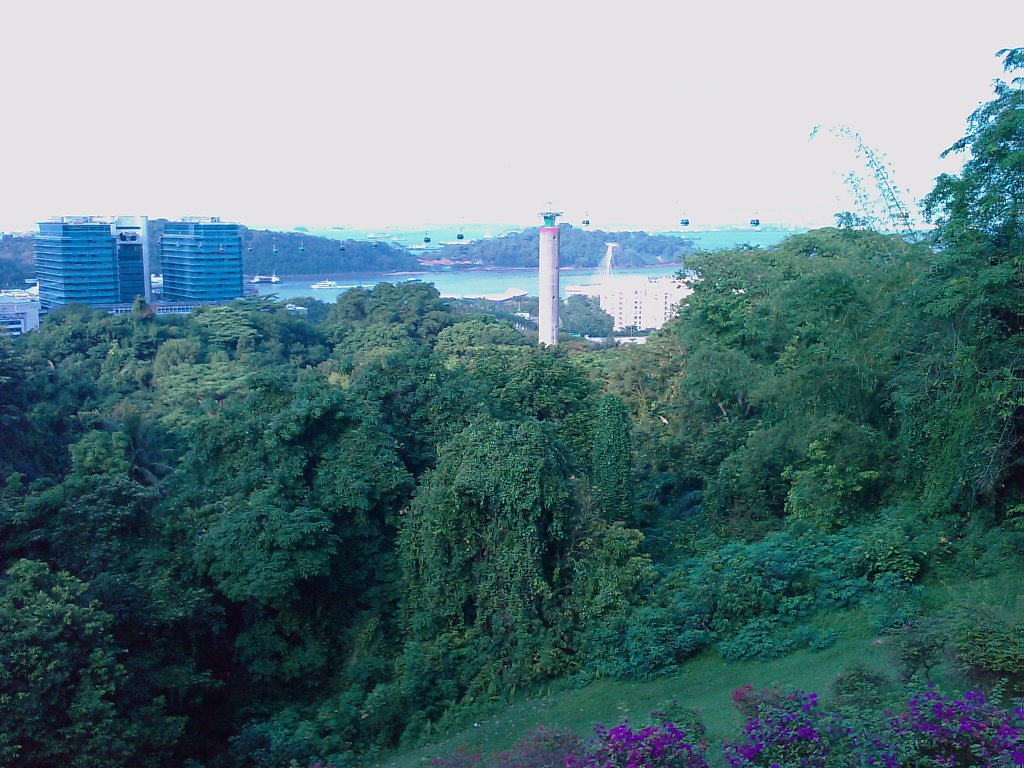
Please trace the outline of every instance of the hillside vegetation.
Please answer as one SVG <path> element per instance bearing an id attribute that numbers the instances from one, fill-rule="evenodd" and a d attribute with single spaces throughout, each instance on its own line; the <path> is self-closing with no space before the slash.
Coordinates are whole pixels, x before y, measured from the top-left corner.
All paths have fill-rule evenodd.
<path id="1" fill-rule="evenodd" d="M 577 765 L 628 765 L 612 742 L 630 739 L 701 766 L 700 721 L 736 750 L 716 753 L 735 766 L 858 765 L 1008 765 L 1022 742 L 1006 698 L 1024 694 L 1024 645 L 1018 600 L 1024 539 L 1024 224 L 1023 89 L 1003 83 L 954 149 L 971 152 L 960 176 L 942 176 L 926 202 L 937 228 L 922 244 L 858 229 L 826 228 L 790 238 L 776 248 L 727 251 L 687 260 L 700 277 L 676 318 L 639 347 L 604 349 L 579 340 L 547 349 L 503 319 L 460 311 L 425 283 L 354 289 L 298 318 L 275 301 L 254 299 L 203 308 L 188 317 L 156 317 L 141 303 L 125 318 L 70 305 L 49 315 L 39 332 L 0 341 L 0 759 L 7 766 L 348 766 L 381 762 L 551 696 L 595 703 L 567 727 L 614 712 L 601 694 L 670 679 L 741 683 L 735 702 L 756 732 L 740 732 L 693 687 L 679 686 L 695 700 L 658 703 L 652 732 L 636 735 L 646 711 L 582 748 L 571 733 L 531 738 L 514 758 L 455 753 L 444 764 L 550 765 L 553 746 L 579 751 Z M 972 734 L 1003 734 L 1002 746 L 963 741 L 957 728 L 914 715 L 936 709 L 973 717 Z M 785 689 L 833 677 L 828 702 Z M 791 724 L 834 748 L 828 761 L 786 730 Z M 928 680 L 994 694 L 989 700 L 926 689 Z M 670 690 L 666 684 L 622 706 L 636 712 Z M 888 739 L 901 745 L 883 761 L 863 746 Z M 756 665 L 770 662 L 794 679 L 765 679 Z M 1024 49 L 1007 54 L 1008 69 L 1024 67 Z M 511 724 L 499 749 L 520 738 Z"/>
<path id="2" fill-rule="evenodd" d="M 35 270 L 33 240 L 30 236 L 3 234 L 0 238 L 0 288 L 26 288 L 25 280 L 35 276 Z"/>
<path id="3" fill-rule="evenodd" d="M 694 252 L 691 241 L 668 235 L 651 235 L 644 232 L 611 232 L 576 228 L 568 224 L 560 224 L 560 264 L 564 267 L 597 267 L 604 256 L 607 242 L 616 242 L 619 246 L 615 253 L 615 266 L 626 267 L 680 264 L 683 258 Z M 539 228 L 534 227 L 495 238 L 482 239 L 462 244 L 449 244 L 432 256 L 488 266 L 512 268 L 536 266 Z"/>

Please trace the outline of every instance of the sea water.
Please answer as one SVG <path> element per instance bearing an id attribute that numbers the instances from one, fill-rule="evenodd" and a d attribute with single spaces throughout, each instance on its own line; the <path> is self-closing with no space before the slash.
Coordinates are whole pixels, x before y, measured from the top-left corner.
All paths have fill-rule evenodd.
<path id="1" fill-rule="evenodd" d="M 255 285 L 260 296 L 276 295 L 280 300 L 298 297 L 312 297 L 332 304 L 341 293 L 355 287 L 371 288 L 379 283 L 386 282 L 396 284 L 413 281 L 433 284 L 443 296 L 453 298 L 472 298 L 513 293 L 525 293 L 532 296 L 538 295 L 537 268 L 522 269 L 460 270 L 433 272 L 380 273 L 372 274 L 346 274 L 282 277 L 281 283 Z M 560 292 L 564 298 L 566 285 L 589 285 L 598 278 L 599 269 L 562 268 L 560 272 Z M 679 265 L 654 267 L 615 269 L 615 275 L 646 275 L 650 277 L 672 276 L 681 270 Z M 325 279 L 334 280 L 338 285 L 334 288 L 311 288 L 312 284 Z"/>
<path id="2" fill-rule="evenodd" d="M 332 304 L 342 292 L 354 287 L 371 288 L 380 282 L 399 283 L 414 281 L 433 284 L 444 297 L 470 298 L 518 293 L 538 296 L 537 268 L 516 269 L 483 269 L 361 274 L 322 274 L 303 276 L 285 276 L 280 283 L 255 285 L 260 296 L 275 295 L 279 298 L 313 297 Z M 741 229 L 656 232 L 650 234 L 671 235 L 691 240 L 696 250 L 711 251 L 744 245 L 767 247 L 777 244 L 794 232 L 783 229 L 768 228 L 764 229 Z M 353 237 L 364 239 L 369 235 L 407 245 L 417 233 L 407 230 L 383 230 L 376 232 L 336 228 L 332 230 L 315 230 L 316 234 L 342 238 Z M 564 299 L 566 285 L 587 285 L 596 281 L 599 269 L 563 268 L 560 272 L 560 293 Z M 680 272 L 681 265 L 614 269 L 616 275 L 646 275 L 652 277 L 670 276 Z M 509 230 L 499 225 L 486 228 L 482 225 L 466 225 L 465 232 L 467 239 L 477 239 L 493 232 L 499 236 Z M 339 284 L 334 288 L 311 288 L 312 284 L 327 279 Z M 442 238 L 454 237 L 456 230 L 450 228 L 446 231 L 439 227 L 437 233 Z"/>

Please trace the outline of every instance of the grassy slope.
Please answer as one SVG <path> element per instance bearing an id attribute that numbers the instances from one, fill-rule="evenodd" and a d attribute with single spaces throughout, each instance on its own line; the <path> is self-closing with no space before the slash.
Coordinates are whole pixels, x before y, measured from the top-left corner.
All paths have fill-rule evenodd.
<path id="1" fill-rule="evenodd" d="M 841 629 L 841 638 L 830 648 L 820 651 L 802 651 L 767 662 L 724 662 L 714 651 L 685 663 L 677 673 L 647 681 L 599 681 L 580 689 L 562 688 L 536 698 L 520 700 L 493 714 L 481 715 L 478 723 L 425 747 L 394 755 L 378 764 L 392 768 L 409 768 L 426 765 L 433 759 L 462 749 L 469 753 L 491 754 L 508 748 L 537 725 L 571 729 L 582 735 L 590 737 L 594 723 L 614 724 L 624 718 L 639 722 L 674 698 L 681 704 L 698 711 L 707 728 L 707 739 L 713 744 L 708 756 L 714 758 L 717 744 L 739 737 L 741 720 L 730 699 L 734 689 L 748 683 L 757 688 L 776 686 L 827 693 L 837 674 L 857 662 L 891 679 L 897 677 L 891 638 L 878 637 L 873 631 L 873 616 L 863 609 L 839 612 L 815 624 Z M 1008 570 L 997 576 L 984 579 L 929 584 L 928 606 L 930 612 L 985 607 L 1014 621 L 1024 619 L 1024 572 Z M 932 673 L 937 682 L 960 688 L 964 682 L 946 665 Z"/>
<path id="2" fill-rule="evenodd" d="M 537 698 L 518 701 L 493 716 L 480 718 L 478 727 L 472 726 L 430 746 L 398 755 L 380 764 L 394 768 L 407 768 L 428 764 L 431 759 L 463 749 L 469 752 L 492 753 L 507 749 L 525 733 L 539 725 L 570 729 L 588 737 L 595 723 L 612 724 L 624 718 L 639 721 L 645 719 L 650 711 L 663 706 L 674 697 L 683 705 L 697 710 L 708 729 L 707 737 L 713 744 L 736 736 L 741 721 L 731 701 L 733 689 L 749 683 L 759 688 L 775 685 L 820 691 L 826 690 L 839 671 L 857 661 L 888 675 L 893 675 L 891 655 L 885 642 L 878 643 L 873 636 L 857 630 L 857 626 L 868 627 L 870 622 L 858 622 L 852 615 L 848 635 L 826 650 L 814 652 L 803 651 L 769 662 L 749 662 L 725 663 L 713 652 L 687 662 L 676 674 L 649 681 L 599 681 L 584 688 L 563 690 Z"/>

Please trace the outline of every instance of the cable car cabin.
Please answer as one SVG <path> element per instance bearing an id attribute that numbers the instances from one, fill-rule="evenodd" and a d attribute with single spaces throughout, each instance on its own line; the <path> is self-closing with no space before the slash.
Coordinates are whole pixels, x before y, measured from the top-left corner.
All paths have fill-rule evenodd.
<path id="1" fill-rule="evenodd" d="M 344 243 L 339 243 L 339 251 L 344 252 L 346 249 L 346 245 L 345 247 Z"/>
<path id="2" fill-rule="evenodd" d="M 760 219 L 755 217 L 750 220 L 750 226 L 755 228 L 760 226 Z"/>
<path id="3" fill-rule="evenodd" d="M 248 252 L 251 253 L 254 251 L 253 246 L 250 244 L 247 249 Z"/>
<path id="4" fill-rule="evenodd" d="M 591 222 L 590 222 L 589 218 L 586 218 L 582 220 L 582 225 L 585 226 L 590 226 Z"/>
<path id="5" fill-rule="evenodd" d="M 464 240 L 464 234 L 461 232 L 460 232 L 456 235 L 456 239 L 462 241 L 460 240 Z"/>
<path id="6" fill-rule="evenodd" d="M 302 243 L 300 243 L 299 248 L 299 252 L 303 252 L 304 250 L 304 244 Z"/>
<path id="7" fill-rule="evenodd" d="M 690 223 L 689 219 L 687 218 L 682 218 L 679 223 L 681 227 L 688 227 Z"/>
<path id="8" fill-rule="evenodd" d="M 431 242 L 431 238 L 428 236 L 424 236 L 423 240 L 424 244 L 428 244 Z"/>

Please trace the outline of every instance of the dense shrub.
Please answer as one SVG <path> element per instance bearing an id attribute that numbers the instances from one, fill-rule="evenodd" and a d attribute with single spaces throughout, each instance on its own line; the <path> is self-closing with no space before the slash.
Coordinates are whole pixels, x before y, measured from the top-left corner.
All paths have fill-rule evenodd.
<path id="1" fill-rule="evenodd" d="M 990 615 L 978 615 L 965 620 L 955 633 L 954 643 L 958 664 L 977 684 L 991 684 L 1003 678 L 1014 687 L 1014 692 L 1021 693 L 1024 686 L 1024 623 L 1012 624 Z"/>

